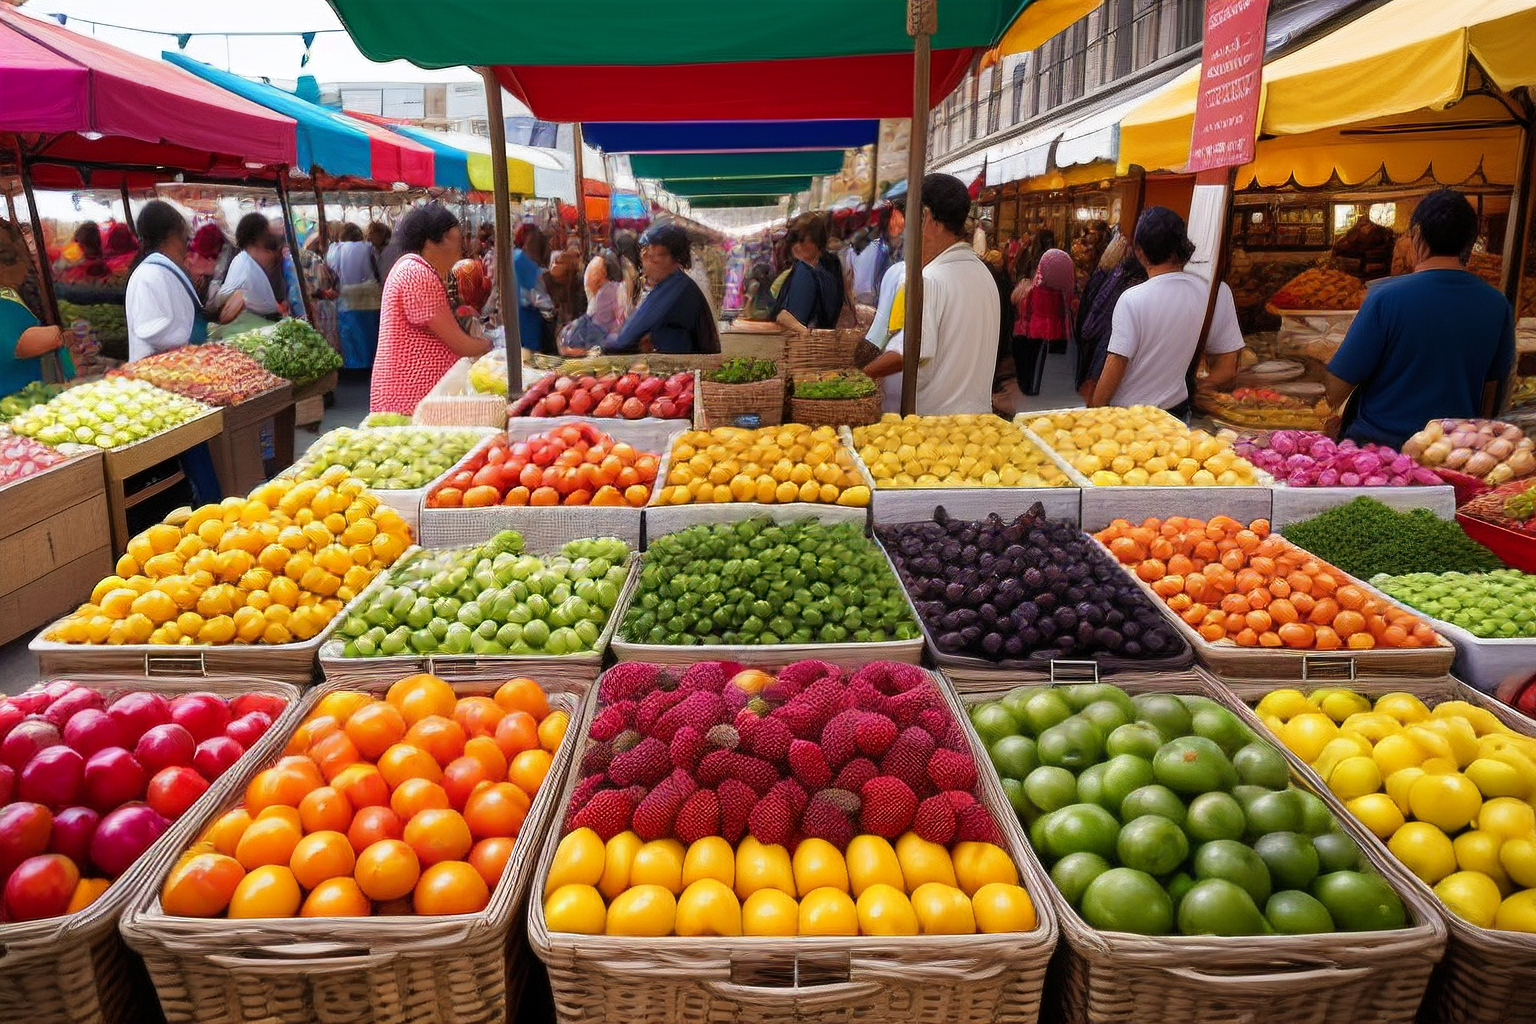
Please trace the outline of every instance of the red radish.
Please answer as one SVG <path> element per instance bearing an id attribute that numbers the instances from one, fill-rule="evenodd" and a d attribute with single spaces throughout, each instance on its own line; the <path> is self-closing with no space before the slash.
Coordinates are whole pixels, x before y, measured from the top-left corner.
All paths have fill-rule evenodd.
<path id="1" fill-rule="evenodd" d="M 631 397 L 626 399 L 623 403 L 620 411 L 625 418 L 632 419 L 637 419 L 644 416 L 646 409 L 645 403 L 639 399 Z"/>
<path id="2" fill-rule="evenodd" d="M 65 695 L 78 688 L 78 684 L 68 680 L 56 680 L 41 687 L 50 704 Z"/>
<path id="3" fill-rule="evenodd" d="M 118 699 L 108 709 L 108 713 L 121 725 L 127 743 L 135 743 L 148 730 L 171 721 L 169 706 L 166 700 L 158 694 L 139 692 L 128 694 Z"/>
<path id="4" fill-rule="evenodd" d="M 58 698 L 44 711 L 44 716 L 58 728 L 62 729 L 72 716 L 87 709 L 99 710 L 105 707 L 105 699 L 99 692 L 82 687 L 77 687 Z"/>
<path id="5" fill-rule="evenodd" d="M 122 747 L 127 741 L 120 723 L 104 711 L 96 708 L 88 708 L 73 715 L 64 726 L 62 738 L 65 744 L 76 750 L 87 758 L 99 750 L 109 747 Z"/>
<path id="6" fill-rule="evenodd" d="M 21 799 L 56 807 L 72 804 L 80 797 L 86 760 L 78 752 L 67 746 L 60 744 L 45 749 L 33 757 L 21 771 L 18 782 L 17 791 Z"/>
<path id="7" fill-rule="evenodd" d="M 7 874 L 22 861 L 45 851 L 50 839 L 52 824 L 52 813 L 39 803 L 17 802 L 0 809 L 0 876 Z"/>
<path id="8" fill-rule="evenodd" d="M 606 384 L 600 383 L 590 388 L 589 391 L 594 402 L 599 402 L 610 393 L 611 387 Z"/>
<path id="9" fill-rule="evenodd" d="M 54 816 L 48 848 L 50 852 L 62 854 L 68 857 L 83 869 L 89 864 L 89 846 L 100 821 L 100 815 L 93 809 L 81 806 L 70 806 Z"/>
<path id="10" fill-rule="evenodd" d="M 52 698 L 40 688 L 34 688 L 12 697 L 10 701 L 27 715 L 40 714 L 51 703 Z"/>
<path id="11" fill-rule="evenodd" d="M 86 763 L 84 774 L 84 798 L 86 803 L 99 811 L 108 811 L 122 804 L 142 798 L 148 779 L 148 774 L 138 759 L 125 749 L 118 747 L 110 747 L 94 753 Z"/>
<path id="12" fill-rule="evenodd" d="M 57 727 L 42 717 L 31 716 L 15 726 L 0 745 L 0 761 L 19 772 L 39 751 L 60 743 L 62 738 Z"/>
<path id="13" fill-rule="evenodd" d="M 263 711 L 251 711 L 233 720 L 226 729 L 226 736 L 240 744 L 242 748 L 248 749 L 256 743 L 271 726 L 271 717 Z M 194 753 L 194 765 L 196 756 Z"/>
<path id="14" fill-rule="evenodd" d="M 231 713 L 228 705 L 221 697 L 208 693 L 191 693 L 176 697 L 170 703 L 171 720 L 187 729 L 197 741 L 221 735 L 231 719 Z"/>
<path id="15" fill-rule="evenodd" d="M 208 789 L 209 783 L 195 768 L 181 767 L 168 767 L 157 773 L 151 780 L 147 789 L 146 801 L 155 812 L 174 822 Z"/>
<path id="16" fill-rule="evenodd" d="M 5 908 L 11 921 L 39 920 L 63 915 L 80 880 L 80 873 L 74 862 L 60 854 L 47 854 L 29 858 L 17 866 L 5 883 L 4 896 Z"/>
<path id="17" fill-rule="evenodd" d="M 563 396 L 566 395 L 576 387 L 576 381 L 570 377 L 561 375 L 554 381 L 553 391 Z"/>
<path id="18" fill-rule="evenodd" d="M 208 780 L 215 780 L 244 754 L 246 748 L 240 743 L 226 736 L 212 737 L 199 744 L 193 756 L 193 768 Z"/>
<path id="19" fill-rule="evenodd" d="M 108 877 L 115 878 L 129 868 L 170 825 L 169 821 L 146 804 L 131 803 L 110 812 L 101 821 L 91 842 L 90 861 Z"/>
<path id="20" fill-rule="evenodd" d="M 154 727 L 141 737 L 134 750 L 134 755 L 147 771 L 153 773 L 168 766 L 190 766 L 197 742 L 192 733 L 182 725 L 170 723 Z"/>

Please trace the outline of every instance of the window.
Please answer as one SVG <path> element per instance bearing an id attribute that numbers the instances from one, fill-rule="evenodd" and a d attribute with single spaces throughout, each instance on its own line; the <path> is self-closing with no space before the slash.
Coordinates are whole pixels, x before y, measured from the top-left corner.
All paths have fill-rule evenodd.
<path id="1" fill-rule="evenodd" d="M 980 79 L 979 75 L 973 74 L 967 77 L 965 84 L 967 111 L 965 141 L 974 141 L 979 135 L 981 95 Z"/>
<path id="2" fill-rule="evenodd" d="M 1030 63 L 1027 59 L 1014 67 L 1012 85 L 1012 112 L 1010 124 L 1018 124 L 1024 117 L 1026 92 L 1029 82 Z"/>

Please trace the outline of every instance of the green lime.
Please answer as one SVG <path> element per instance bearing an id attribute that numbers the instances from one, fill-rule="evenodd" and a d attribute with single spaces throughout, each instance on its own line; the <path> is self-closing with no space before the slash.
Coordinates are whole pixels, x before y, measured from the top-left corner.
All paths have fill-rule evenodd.
<path id="1" fill-rule="evenodd" d="M 1099 761 L 1103 752 L 1102 739 L 1100 733 L 1090 721 L 1081 717 L 1072 717 L 1046 729 L 1039 735 L 1038 754 L 1041 764 L 1060 766 L 1070 770 L 1079 771 Z"/>
<path id="2" fill-rule="evenodd" d="M 1275 748 L 1264 742 L 1253 742 L 1242 747 L 1232 756 L 1232 762 L 1242 783 L 1277 790 L 1285 789 L 1289 783 L 1289 767 L 1283 756 Z"/>
<path id="3" fill-rule="evenodd" d="M 1133 716 L 1134 706 L 1128 696 L 1119 688 L 1107 683 L 1085 683 L 1065 686 L 1060 691 L 1070 707 L 1076 712 L 1082 711 L 1094 703 L 1104 701 L 1115 703 L 1125 710 L 1127 721 Z"/>
<path id="4" fill-rule="evenodd" d="M 1191 935 L 1245 936 L 1264 933 L 1267 923 L 1248 890 L 1223 878 L 1212 877 L 1198 880 L 1178 904 L 1178 922 L 1180 934 Z"/>
<path id="5" fill-rule="evenodd" d="M 1151 935 L 1168 934 L 1172 929 L 1174 917 L 1172 899 L 1152 875 L 1124 867 L 1109 869 L 1093 879 L 1081 897 L 1082 916 L 1089 925 L 1099 930 Z"/>
<path id="6" fill-rule="evenodd" d="M 1192 728 L 1195 735 L 1213 740 L 1229 757 L 1253 740 L 1251 732 L 1235 714 L 1215 704 L 1210 704 L 1195 711 L 1192 716 Z"/>
<path id="7" fill-rule="evenodd" d="M 1326 874 L 1336 872 L 1357 870 L 1360 865 L 1360 851 L 1354 840 L 1346 834 L 1334 832 L 1313 836 L 1313 845 L 1319 860 L 1319 874 Z"/>
<path id="8" fill-rule="evenodd" d="M 1188 840 L 1178 825 L 1166 818 L 1156 815 L 1144 815 L 1129 822 L 1122 828 L 1117 839 L 1116 853 L 1121 864 L 1157 876 L 1168 874 L 1184 862 L 1189 852 Z"/>
<path id="9" fill-rule="evenodd" d="M 1105 753 L 1111 757 L 1127 754 L 1151 760 L 1163 742 L 1161 734 L 1154 725 L 1144 722 L 1131 722 L 1116 728 L 1107 738 L 1105 744 Z"/>
<path id="10" fill-rule="evenodd" d="M 1185 871 L 1179 871 L 1167 880 L 1167 890 L 1176 908 L 1195 883 L 1195 879 Z"/>
<path id="11" fill-rule="evenodd" d="M 1076 852 L 1092 852 L 1106 858 L 1114 855 L 1120 825 L 1109 812 L 1097 804 L 1078 803 L 1052 813 L 1043 833 L 1047 852 L 1057 858 Z"/>
<path id="12" fill-rule="evenodd" d="M 1253 848 L 1268 867 L 1274 885 L 1282 889 L 1305 890 L 1316 877 L 1319 869 L 1319 859 L 1310 837 L 1294 832 L 1277 832 L 1264 835 L 1256 841 Z"/>
<path id="13" fill-rule="evenodd" d="M 1251 840 L 1273 832 L 1298 832 L 1303 829 L 1304 809 L 1296 789 L 1277 792 L 1268 792 L 1255 798 L 1245 806 L 1248 827 L 1246 834 Z"/>
<path id="14" fill-rule="evenodd" d="M 1059 693 L 1053 690 L 1042 690 L 1029 699 L 1025 706 L 1025 719 L 1021 724 L 1026 725 L 1030 733 L 1037 737 L 1051 727 L 1071 717 L 1074 711 Z"/>
<path id="15" fill-rule="evenodd" d="M 1028 825 L 1029 832 L 1028 837 L 1032 847 L 1044 856 L 1048 849 L 1045 834 L 1051 819 L 1058 811 L 1043 813 Z"/>
<path id="16" fill-rule="evenodd" d="M 1132 699 L 1137 709 L 1136 720 L 1150 723 L 1158 728 L 1165 742 L 1187 735 L 1191 732 L 1192 718 L 1187 708 L 1177 697 L 1166 694 L 1144 694 Z"/>
<path id="17" fill-rule="evenodd" d="M 1029 800 L 1022 781 L 1014 778 L 1001 778 L 1001 784 L 1010 804 L 1021 821 L 1027 824 L 1033 821 L 1040 812 Z"/>
<path id="18" fill-rule="evenodd" d="M 1219 790 L 1229 789 L 1237 783 L 1236 771 L 1220 747 L 1212 740 L 1202 737 L 1187 736 L 1172 740 L 1159 749 L 1153 760 L 1154 771 L 1158 782 L 1181 794 L 1199 794 Z"/>
<path id="19" fill-rule="evenodd" d="M 1324 904 L 1305 892 L 1290 890 L 1283 890 L 1274 893 L 1267 902 L 1265 909 L 1265 917 L 1277 933 L 1284 934 L 1311 934 L 1332 932 L 1336 929 L 1333 920 Z"/>
<path id="20" fill-rule="evenodd" d="M 1104 805 L 1112 811 L 1118 813 L 1126 797 L 1132 792 L 1155 782 L 1151 762 L 1142 758 L 1127 754 L 1115 757 L 1105 763 L 1102 778 Z"/>
<path id="21" fill-rule="evenodd" d="M 1028 721 L 1025 709 L 1028 701 L 1037 693 L 1042 692 L 1042 688 L 1033 686 L 1020 686 L 1011 690 L 999 701 L 1012 715 L 1016 721 L 1022 724 Z"/>
<path id="22" fill-rule="evenodd" d="M 1093 880 L 1111 868 L 1111 864 L 1101 856 L 1090 852 L 1079 852 L 1064 857 L 1051 868 L 1050 877 L 1070 905 L 1077 907 L 1085 890 Z"/>
<path id="23" fill-rule="evenodd" d="M 1018 733 L 1019 725 L 1005 707 L 999 703 L 991 702 L 974 708 L 971 713 L 972 724 L 985 745 L 989 747 L 1004 738 Z"/>
<path id="24" fill-rule="evenodd" d="M 1339 929 L 1349 931 L 1375 931 L 1403 928 L 1406 923 L 1406 912 L 1400 899 L 1388 883 L 1376 875 L 1355 871 L 1335 871 L 1315 879 L 1310 893 L 1323 904 Z"/>
<path id="25" fill-rule="evenodd" d="M 1106 765 L 1101 763 L 1086 767 L 1077 777 L 1077 793 L 1079 802 L 1098 804 L 1113 813 L 1119 809 L 1106 800 L 1103 781 Z"/>
<path id="26" fill-rule="evenodd" d="M 1147 814 L 1156 814 L 1168 819 L 1182 828 L 1186 823 L 1187 811 L 1182 799 L 1164 786 L 1153 784 L 1135 789 L 1125 797 L 1118 810 L 1121 819 L 1126 822 Z"/>
<path id="27" fill-rule="evenodd" d="M 1001 777 L 1023 780 L 1039 765 L 1035 741 L 1027 737 L 1019 735 L 1008 735 L 991 744 L 989 748 L 990 759 Z"/>
<path id="28" fill-rule="evenodd" d="M 1194 858 L 1194 876 L 1200 880 L 1218 878 L 1234 883 L 1247 891 L 1255 904 L 1263 903 L 1272 891 L 1271 877 L 1264 860 L 1248 846 L 1233 840 L 1218 840 L 1204 844 L 1196 850 Z"/>
<path id="29" fill-rule="evenodd" d="M 1032 804 L 1044 812 L 1051 812 L 1079 801 L 1076 779 L 1071 772 L 1056 766 L 1042 766 L 1031 771 L 1024 779 L 1024 790 Z"/>
<path id="30" fill-rule="evenodd" d="M 1119 727 L 1131 722 L 1131 716 L 1117 703 L 1107 700 L 1099 700 L 1085 707 L 1078 715 L 1091 722 L 1098 730 L 1102 737 L 1106 737 Z"/>
<path id="31" fill-rule="evenodd" d="M 1310 836 L 1319 836 L 1337 830 L 1337 822 L 1325 802 L 1313 793 L 1297 789 L 1296 794 L 1303 807 L 1303 831 Z"/>
<path id="32" fill-rule="evenodd" d="M 1246 818 L 1241 806 L 1234 797 L 1225 793 L 1215 792 L 1200 795 L 1190 803 L 1185 828 L 1191 838 L 1199 842 L 1240 839 L 1246 830 Z"/>

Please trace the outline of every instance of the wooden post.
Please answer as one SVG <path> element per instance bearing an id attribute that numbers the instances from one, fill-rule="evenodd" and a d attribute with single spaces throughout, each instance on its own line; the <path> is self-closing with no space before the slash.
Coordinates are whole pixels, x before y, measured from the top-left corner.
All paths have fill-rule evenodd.
<path id="1" fill-rule="evenodd" d="M 1515 188 L 1509 212 L 1503 254 L 1504 292 L 1518 314 L 1527 236 L 1532 227 L 1532 206 L 1536 204 L 1536 196 L 1533 192 L 1533 173 L 1536 163 L 1536 125 L 1528 121 L 1521 134 L 1522 140 Z"/>
<path id="2" fill-rule="evenodd" d="M 511 215 L 504 118 L 500 84 L 491 68 L 481 68 L 480 72 L 485 84 L 490 135 L 495 211 L 496 282 L 505 334 L 508 400 L 513 401 L 522 393 L 522 341 L 520 333 L 520 295 L 512 262 L 513 258 Z"/>
<path id="3" fill-rule="evenodd" d="M 585 262 L 589 248 L 589 227 L 585 199 L 584 136 L 582 123 L 577 121 L 572 124 L 573 132 L 574 166 L 578 234 L 583 264 Z"/>
<path id="4" fill-rule="evenodd" d="M 905 289 L 906 309 L 903 342 L 904 360 L 901 407 L 902 415 L 915 414 L 918 369 L 921 350 L 923 321 L 922 242 L 924 214 L 922 204 L 922 182 L 925 169 L 930 93 L 931 35 L 937 31 L 937 0 L 907 0 L 907 31 L 914 39 L 913 110 L 910 134 L 907 184 L 905 244 Z"/>
<path id="5" fill-rule="evenodd" d="M 870 166 L 870 182 L 868 204 L 869 210 L 873 210 L 878 199 L 879 186 L 878 182 L 879 160 L 879 131 L 877 127 L 877 137 L 871 149 Z"/>
<path id="6" fill-rule="evenodd" d="M 300 247 L 296 234 L 287 186 L 288 168 L 282 167 L 277 178 L 277 190 L 283 214 L 285 233 L 299 287 L 305 315 L 311 324 L 317 323 L 317 319 L 313 299 L 309 291 L 307 277 L 303 270 Z"/>
<path id="7" fill-rule="evenodd" d="M 130 197 L 126 179 L 121 184 L 120 192 L 125 216 L 125 221 L 130 230 L 133 231 L 135 224 L 131 207 Z"/>
<path id="8" fill-rule="evenodd" d="M 63 327 L 56 294 L 51 264 L 43 236 L 42 225 L 34 193 L 29 162 L 21 155 L 18 147 L 18 166 L 29 211 L 32 233 L 32 248 L 35 258 L 46 312 L 54 324 Z"/>
<path id="9" fill-rule="evenodd" d="M 315 195 L 317 210 L 317 229 L 319 233 L 319 241 L 320 253 L 323 257 L 327 253 L 329 245 L 328 229 L 325 203 L 322 189 L 317 182 L 315 190 Z"/>

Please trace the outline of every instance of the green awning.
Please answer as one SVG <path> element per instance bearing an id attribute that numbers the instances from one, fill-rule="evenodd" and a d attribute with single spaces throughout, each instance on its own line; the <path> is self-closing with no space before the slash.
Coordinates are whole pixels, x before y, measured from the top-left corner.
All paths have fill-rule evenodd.
<path id="1" fill-rule="evenodd" d="M 713 180 L 706 179 L 662 180 L 666 190 L 681 197 L 757 194 L 786 195 L 800 192 L 810 188 L 812 180 L 810 175 L 791 177 L 746 178 Z"/>
<path id="2" fill-rule="evenodd" d="M 911 53 L 912 41 L 906 32 L 905 4 L 897 0 L 826 0 L 762 4 L 721 3 L 717 0 L 667 0 L 657 5 L 629 0 L 592 0 L 583 4 L 528 0 L 487 4 L 476 0 L 328 0 L 361 50 L 374 61 L 407 59 L 422 67 L 441 68 L 469 65 L 578 66 L 646 66 Z M 992 46 L 1031 0 L 950 0 L 940 5 L 934 49 Z"/>
<path id="3" fill-rule="evenodd" d="M 765 208 L 776 208 L 780 205 L 782 197 L 766 195 L 746 195 L 742 196 L 725 196 L 701 197 L 690 200 L 691 207 L 696 210 L 707 209 L 727 209 L 760 207 Z"/>
<path id="4" fill-rule="evenodd" d="M 799 152 L 681 153 L 667 154 L 634 154 L 629 157 L 632 174 L 637 178 L 673 180 L 742 178 L 817 175 L 834 175 L 842 170 L 845 154 L 841 149 Z"/>

